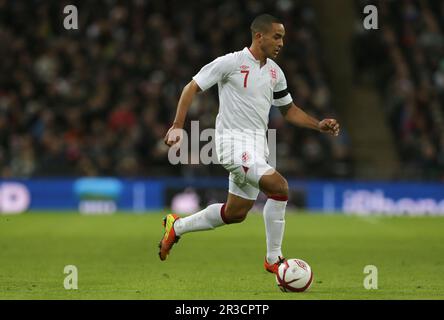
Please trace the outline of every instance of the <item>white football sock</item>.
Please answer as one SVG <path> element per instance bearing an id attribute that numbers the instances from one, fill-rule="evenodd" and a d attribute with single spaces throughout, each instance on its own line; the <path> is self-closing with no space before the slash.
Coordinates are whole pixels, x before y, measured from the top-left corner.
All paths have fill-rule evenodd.
<path id="1" fill-rule="evenodd" d="M 186 233 L 190 232 L 206 230 L 211 230 L 215 228 L 225 224 L 223 220 L 222 213 L 222 207 L 225 205 L 220 203 L 218 204 L 213 204 L 202 210 L 196 213 L 183 218 L 178 219 L 174 224 L 174 229 L 178 237 Z"/>
<path id="2" fill-rule="evenodd" d="M 267 251 L 267 260 L 269 263 L 273 263 L 277 262 L 279 256 L 283 257 L 281 249 L 285 226 L 285 212 L 287 201 L 279 201 L 269 198 L 264 206 L 263 213 L 266 231 Z"/>

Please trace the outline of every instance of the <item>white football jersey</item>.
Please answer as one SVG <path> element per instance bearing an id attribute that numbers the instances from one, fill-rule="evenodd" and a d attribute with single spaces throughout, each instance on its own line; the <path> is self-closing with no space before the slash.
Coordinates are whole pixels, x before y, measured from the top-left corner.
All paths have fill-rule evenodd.
<path id="1" fill-rule="evenodd" d="M 260 67 L 260 61 L 255 59 L 248 47 L 246 47 L 241 51 L 227 54 L 216 59 L 202 68 L 193 78 L 200 88 L 205 91 L 217 83 L 219 92 L 219 111 L 216 121 L 216 135 L 230 135 L 230 132 L 245 131 L 261 132 L 265 135 L 268 125 L 269 112 L 272 105 L 279 107 L 292 103 L 292 98 L 287 89 L 286 79 L 282 70 L 273 60 L 267 59 L 266 64 Z"/>

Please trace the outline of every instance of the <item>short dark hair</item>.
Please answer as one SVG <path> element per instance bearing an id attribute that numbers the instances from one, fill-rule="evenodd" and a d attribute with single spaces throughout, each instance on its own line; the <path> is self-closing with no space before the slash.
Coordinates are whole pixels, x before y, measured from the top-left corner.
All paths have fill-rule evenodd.
<path id="1" fill-rule="evenodd" d="M 253 37 L 256 32 L 265 33 L 269 31 L 273 23 L 277 23 L 281 24 L 283 22 L 277 18 L 269 14 L 261 14 L 254 19 L 250 27 Z"/>

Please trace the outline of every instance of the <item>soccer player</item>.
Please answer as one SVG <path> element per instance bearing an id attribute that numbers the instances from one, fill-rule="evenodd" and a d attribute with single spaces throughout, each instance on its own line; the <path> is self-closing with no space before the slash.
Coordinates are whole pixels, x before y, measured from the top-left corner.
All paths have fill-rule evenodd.
<path id="1" fill-rule="evenodd" d="M 229 172 L 229 191 L 226 203 L 213 204 L 199 212 L 182 218 L 175 214 L 168 214 L 164 219 L 164 235 L 159 244 L 159 254 L 161 261 L 166 259 L 172 247 L 184 233 L 213 229 L 224 225 L 243 222 L 261 190 L 268 197 L 263 212 L 266 229 L 267 252 L 264 263 L 265 270 L 276 274 L 279 265 L 285 259 L 281 251 L 285 222 L 285 212 L 289 193 L 287 180 L 267 162 L 269 154 L 266 138 L 270 106 L 278 107 L 286 120 L 293 124 L 337 136 L 339 132 L 339 123 L 334 119 L 325 119 L 320 121 L 308 115 L 293 103 L 292 98 L 287 89 L 286 79 L 282 70 L 273 60 L 283 47 L 285 32 L 283 24 L 276 18 L 266 13 L 255 18 L 251 25 L 252 43 L 250 47 L 237 52 L 227 54 L 216 59 L 202 68 L 184 88 L 180 97 L 174 122 L 165 137 L 165 143 L 171 147 L 180 142 L 181 136 L 177 134 L 177 129 L 183 128 L 188 109 L 194 97 L 197 93 L 208 89 L 217 83 L 219 92 L 219 112 L 216 119 L 216 131 L 215 138 L 218 160 Z"/>

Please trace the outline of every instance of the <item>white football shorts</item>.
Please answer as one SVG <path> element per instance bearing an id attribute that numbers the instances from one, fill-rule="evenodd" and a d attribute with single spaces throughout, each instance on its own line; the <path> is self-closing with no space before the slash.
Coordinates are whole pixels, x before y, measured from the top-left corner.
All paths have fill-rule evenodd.
<path id="1" fill-rule="evenodd" d="M 242 137 L 232 135 L 228 136 L 216 136 L 216 141 L 218 161 L 229 173 L 229 192 L 244 199 L 252 200 L 256 200 L 260 191 L 259 186 L 259 180 L 264 174 L 273 172 L 273 168 L 268 163 L 268 158 L 269 152 L 266 138 L 259 136 Z"/>

